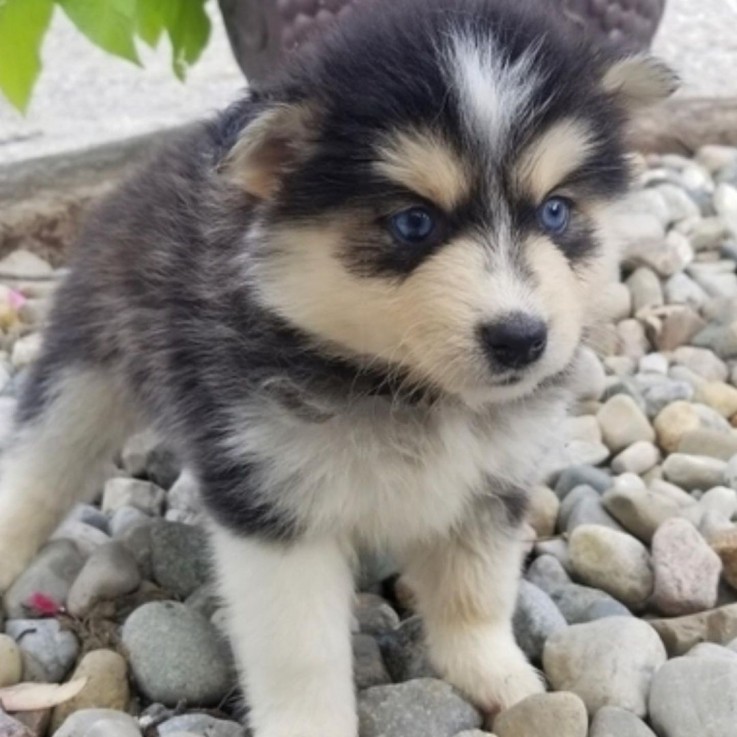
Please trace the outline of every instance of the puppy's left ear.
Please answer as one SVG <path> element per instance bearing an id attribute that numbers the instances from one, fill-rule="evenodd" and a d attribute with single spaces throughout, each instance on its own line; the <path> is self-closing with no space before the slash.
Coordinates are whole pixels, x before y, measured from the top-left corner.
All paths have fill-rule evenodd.
<path id="1" fill-rule="evenodd" d="M 668 97 L 676 91 L 680 83 L 678 76 L 668 65 L 656 58 L 646 54 L 640 54 L 615 60 L 606 70 L 601 83 L 605 91 L 619 99 L 626 108 L 633 110 L 656 103 Z"/>
<path id="2" fill-rule="evenodd" d="M 258 200 L 265 200 L 274 196 L 278 190 L 284 177 L 308 155 L 315 115 L 308 105 L 300 103 L 270 105 L 246 125 L 226 159 L 221 170 L 224 175 L 232 184 Z"/>

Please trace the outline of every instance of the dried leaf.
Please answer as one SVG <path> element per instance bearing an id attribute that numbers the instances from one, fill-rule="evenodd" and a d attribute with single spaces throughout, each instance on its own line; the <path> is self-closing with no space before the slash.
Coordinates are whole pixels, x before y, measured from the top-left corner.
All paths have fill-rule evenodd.
<path id="1" fill-rule="evenodd" d="M 49 709 L 70 700 L 79 694 L 85 686 L 88 679 L 85 677 L 61 684 L 31 683 L 23 683 L 13 686 L 0 689 L 0 705 L 5 711 L 14 712 L 19 712 Z"/>

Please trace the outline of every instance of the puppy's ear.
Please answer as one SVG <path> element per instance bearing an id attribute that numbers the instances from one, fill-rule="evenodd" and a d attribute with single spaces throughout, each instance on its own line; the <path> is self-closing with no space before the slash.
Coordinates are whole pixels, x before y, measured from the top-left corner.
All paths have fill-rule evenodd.
<path id="1" fill-rule="evenodd" d="M 226 178 L 233 184 L 259 200 L 268 199 L 276 193 L 284 176 L 306 157 L 310 144 L 310 135 L 315 117 L 312 110 L 304 103 L 274 105 L 261 113 L 245 127 L 225 161 L 222 170 Z"/>
<path id="2" fill-rule="evenodd" d="M 679 86 L 680 81 L 676 73 L 666 64 L 657 58 L 644 54 L 640 54 L 615 60 L 606 70 L 602 78 L 602 86 L 606 92 L 618 98 L 626 108 L 633 110 L 659 102 L 674 93 Z"/>

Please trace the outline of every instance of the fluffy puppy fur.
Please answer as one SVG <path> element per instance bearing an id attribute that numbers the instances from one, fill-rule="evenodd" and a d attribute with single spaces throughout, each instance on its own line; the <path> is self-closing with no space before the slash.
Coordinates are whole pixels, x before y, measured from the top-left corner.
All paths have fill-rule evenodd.
<path id="1" fill-rule="evenodd" d="M 214 551 L 255 737 L 355 737 L 357 728 L 351 670 L 350 620 L 353 552 L 359 545 L 389 548 L 400 562 L 424 616 L 431 658 L 442 675 L 491 713 L 543 688 L 515 643 L 510 626 L 521 559 L 519 530 L 529 489 L 559 431 L 576 357 L 613 258 L 601 233 L 607 207 L 625 191 L 628 177 L 620 128 L 629 108 L 668 95 L 674 81 L 667 70 L 647 57 L 613 58 L 525 11 L 525 2 L 401 1 L 359 11 L 317 47 L 297 58 L 282 77 L 176 141 L 92 216 L 53 311 L 41 356 L 31 373 L 19 406 L 16 440 L 5 456 L 0 492 L 0 590 L 12 583 L 71 505 L 97 489 L 91 477 L 140 422 L 152 421 L 177 448 L 198 477 L 211 524 Z"/>

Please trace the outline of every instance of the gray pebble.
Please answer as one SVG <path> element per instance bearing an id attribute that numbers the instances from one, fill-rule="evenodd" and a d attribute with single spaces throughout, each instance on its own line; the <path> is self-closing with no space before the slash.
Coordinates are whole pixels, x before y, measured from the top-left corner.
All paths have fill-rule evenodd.
<path id="1" fill-rule="evenodd" d="M 554 557 L 569 574 L 571 569 L 567 541 L 561 537 L 547 540 L 534 542 L 534 553 L 539 556 L 548 555 Z"/>
<path id="2" fill-rule="evenodd" d="M 706 380 L 725 381 L 728 376 L 728 370 L 726 364 L 711 351 L 706 349 L 688 346 L 682 346 L 673 352 L 672 359 L 675 364 L 679 364 L 688 368 L 693 372 Z"/>
<path id="3" fill-rule="evenodd" d="M 605 508 L 622 524 L 624 528 L 644 542 L 649 543 L 658 527 L 666 520 L 680 513 L 681 508 L 676 502 L 661 495 L 655 494 L 642 487 L 620 483 L 604 495 L 602 501 Z"/>
<path id="4" fill-rule="evenodd" d="M 92 554 L 97 548 L 110 542 L 110 538 L 108 534 L 100 530 L 98 527 L 90 525 L 78 520 L 73 520 L 67 519 L 56 529 L 50 539 L 55 540 L 64 539 L 73 541 L 83 555 L 88 556 Z"/>
<path id="5" fill-rule="evenodd" d="M 123 478 L 119 477 L 110 479 L 106 482 L 103 493 L 102 506 L 103 511 L 111 513 L 124 506 L 134 506 L 149 515 L 157 515 L 161 514 L 166 496 L 165 491 L 151 482 L 130 478 Z"/>
<path id="6" fill-rule="evenodd" d="M 155 523 L 151 529 L 152 563 L 154 579 L 159 585 L 179 598 L 186 598 L 207 581 L 209 576 L 209 547 L 205 532 L 199 527 L 176 522 L 160 521 Z"/>
<path id="7" fill-rule="evenodd" d="M 578 359 L 573 369 L 575 373 L 571 385 L 575 387 L 577 396 L 582 400 L 598 400 L 604 389 L 606 378 L 604 370 L 600 360 L 590 348 L 585 347 L 580 350 Z M 626 310 L 626 316 L 631 312 L 626 287 L 624 291 L 627 299 Z"/>
<path id="8" fill-rule="evenodd" d="M 630 291 L 632 298 L 632 309 L 634 314 L 641 310 L 653 307 L 658 307 L 664 304 L 664 296 L 659 277 L 650 269 L 646 267 L 640 267 L 633 272 L 626 281 L 626 285 Z"/>
<path id="9" fill-rule="evenodd" d="M 562 464 L 566 466 L 584 464 L 596 466 L 605 462 L 610 454 L 608 448 L 602 443 L 598 441 L 593 441 L 573 439 L 566 443 L 564 449 L 561 460 Z"/>
<path id="10" fill-rule="evenodd" d="M 117 542 L 111 542 L 97 549 L 86 562 L 70 589 L 67 601 L 67 607 L 72 616 L 83 617 L 98 602 L 115 598 L 135 591 L 141 583 L 141 575 L 134 557 L 123 545 Z"/>
<path id="11" fill-rule="evenodd" d="M 357 690 L 361 691 L 370 687 L 387 684 L 392 682 L 384 664 L 382 655 L 378 644 L 374 638 L 366 634 L 357 634 L 352 637 L 354 678 Z"/>
<path id="12" fill-rule="evenodd" d="M 499 737 L 561 737 L 587 737 L 588 719 L 586 708 L 581 699 L 576 694 L 563 692 L 536 694 L 525 699 L 499 714 L 494 721 L 494 728 Z"/>
<path id="13" fill-rule="evenodd" d="M 664 198 L 669 214 L 669 224 L 674 223 L 691 218 L 700 218 L 700 212 L 699 208 L 682 188 L 673 184 L 667 183 L 656 186 L 656 191 Z"/>
<path id="14" fill-rule="evenodd" d="M 593 466 L 572 466 L 562 471 L 558 478 L 554 489 L 559 498 L 562 500 L 567 496 L 570 491 L 580 486 L 589 486 L 602 493 L 609 489 L 612 485 L 612 479 L 609 473 Z"/>
<path id="15" fill-rule="evenodd" d="M 574 575 L 583 583 L 609 593 L 631 609 L 640 610 L 653 591 L 654 579 L 649 553 L 643 544 L 631 535 L 594 524 L 581 526 L 575 529 L 570 536 L 569 548 Z"/>
<path id="16" fill-rule="evenodd" d="M 136 507 L 146 514 L 153 515 L 161 514 L 167 494 L 163 489 L 148 481 L 118 477 L 107 480 L 102 496 L 102 508 L 104 512 L 112 513 L 124 506 Z"/>
<path id="17" fill-rule="evenodd" d="M 381 650 L 386 667 L 393 681 L 402 682 L 420 678 L 433 678 L 438 675 L 429 661 L 424 640 L 424 631 L 422 621 L 418 615 L 404 620 L 396 630 L 388 630 L 379 634 L 376 638 Z"/>
<path id="18" fill-rule="evenodd" d="M 359 593 L 354 604 L 354 615 L 358 621 L 360 632 L 368 634 L 377 634 L 387 630 L 394 630 L 399 626 L 400 622 L 398 614 L 385 599 L 375 594 L 367 593 Z"/>
<path id="19" fill-rule="evenodd" d="M 561 504 L 558 517 L 558 529 L 569 534 L 577 527 L 584 524 L 597 524 L 615 530 L 622 530 L 621 526 L 605 509 L 602 503 L 601 495 L 591 487 L 582 486 L 575 489 L 567 495 Z"/>
<path id="20" fill-rule="evenodd" d="M 123 467 L 130 476 L 146 477 L 161 488 L 166 489 L 170 488 L 180 474 L 181 465 L 175 454 L 157 436 L 153 431 L 148 430 L 133 435 L 126 443 L 121 455 Z"/>
<path id="21" fill-rule="evenodd" d="M 186 605 L 198 612 L 207 619 L 210 619 L 222 605 L 222 600 L 213 582 L 208 582 L 195 590 L 185 601 Z"/>
<path id="22" fill-rule="evenodd" d="M 110 521 L 110 530 L 114 538 L 122 538 L 129 530 L 138 525 L 145 524 L 149 524 L 153 521 L 152 517 L 146 514 L 136 507 L 125 505 L 115 510 Z"/>
<path id="23" fill-rule="evenodd" d="M 712 350 L 718 356 L 723 359 L 733 358 L 737 357 L 737 324 L 731 323 L 727 325 L 720 325 L 712 324 L 707 326 L 696 335 L 690 341 L 692 345 Z"/>
<path id="24" fill-rule="evenodd" d="M 173 706 L 183 699 L 192 705 L 208 706 L 218 703 L 233 684 L 229 654 L 216 630 L 206 619 L 183 604 L 175 602 L 151 602 L 135 610 L 126 621 L 122 631 L 122 641 L 128 652 L 130 664 L 138 687 L 149 699 Z"/>
<path id="25" fill-rule="evenodd" d="M 544 554 L 537 557 L 530 565 L 527 571 L 526 576 L 527 580 L 543 591 L 548 594 L 564 585 L 571 583 L 571 579 L 566 570 L 557 558 L 548 554 Z"/>
<path id="26" fill-rule="evenodd" d="M 706 456 L 697 456 L 673 453 L 663 462 L 663 471 L 665 479 L 686 490 L 701 489 L 709 489 L 722 484 L 726 469 L 726 462 Z"/>
<path id="27" fill-rule="evenodd" d="M 606 706 L 598 710 L 592 722 L 589 737 L 656 737 L 649 727 L 636 716 L 629 711 L 616 707 Z"/>
<path id="28" fill-rule="evenodd" d="M 639 360 L 638 369 L 638 373 L 643 374 L 653 374 L 665 376 L 667 374 L 669 366 L 669 359 L 665 354 L 656 352 L 648 354 Z"/>
<path id="29" fill-rule="evenodd" d="M 650 716 L 655 730 L 663 737 L 733 737 L 737 720 L 737 661 L 682 657 L 671 660 L 658 671 L 653 680 L 649 701 Z"/>
<path id="30" fill-rule="evenodd" d="M 640 441 L 633 444 L 622 451 L 612 460 L 611 467 L 614 472 L 619 474 L 624 473 L 633 473 L 641 475 L 645 473 L 657 465 L 660 459 L 660 452 L 654 444 L 647 441 Z"/>
<path id="31" fill-rule="evenodd" d="M 725 298 L 715 298 L 711 299 L 704 305 L 702 309 L 704 317 L 710 322 L 721 324 L 727 324 L 737 320 L 737 295 Z"/>
<path id="32" fill-rule="evenodd" d="M 199 486 L 196 478 L 192 472 L 185 468 L 171 487 L 167 494 L 167 503 L 169 507 L 198 515 L 201 511 L 201 504 L 199 496 Z"/>
<path id="33" fill-rule="evenodd" d="M 734 455 L 727 463 L 724 469 L 723 476 L 723 483 L 724 483 L 731 488 L 737 490 L 737 455 Z"/>
<path id="34" fill-rule="evenodd" d="M 79 643 L 75 635 L 70 631 L 63 629 L 57 619 L 50 618 L 46 619 L 16 619 L 7 621 L 5 627 L 6 633 L 15 639 L 22 651 L 29 653 L 41 667 L 45 675 L 45 680 L 54 683 L 61 682 L 74 665 L 80 649 Z"/>
<path id="35" fill-rule="evenodd" d="M 718 513 L 729 519 L 733 518 L 737 512 L 737 491 L 728 487 L 720 486 L 716 486 L 703 494 L 698 503 L 705 511 Z"/>
<path id="36" fill-rule="evenodd" d="M 142 577 L 146 580 L 150 580 L 153 578 L 152 549 L 152 537 L 151 532 L 155 523 L 151 520 L 147 522 L 142 522 L 128 527 L 119 535 L 118 539 L 134 557 Z"/>
<path id="37" fill-rule="evenodd" d="M 572 490 L 565 496 L 560 505 L 558 516 L 558 526 L 564 530 L 569 518 L 576 506 L 582 501 L 586 499 L 599 499 L 600 495 L 595 489 L 587 485 L 581 485 Z"/>
<path id="38" fill-rule="evenodd" d="M 141 733 L 134 719 L 126 713 L 109 709 L 84 709 L 71 714 L 54 734 L 54 737 L 141 737 Z"/>
<path id="39" fill-rule="evenodd" d="M 4 712 L 5 711 L 0 710 L 0 737 L 37 737 L 24 724 Z"/>
<path id="40" fill-rule="evenodd" d="M 170 737 L 179 732 L 188 732 L 209 737 L 246 737 L 246 733 L 243 727 L 237 723 L 216 718 L 206 714 L 192 713 L 173 717 L 159 724 L 157 728 L 160 737 Z"/>
<path id="41" fill-rule="evenodd" d="M 108 517 L 98 508 L 90 504 L 76 504 L 66 519 L 76 520 L 92 526 L 107 534 L 110 534 L 110 530 Z"/>
<path id="42" fill-rule="evenodd" d="M 551 591 L 550 595 L 554 602 L 569 624 L 580 624 L 610 617 L 619 617 L 632 616 L 630 611 L 623 604 L 604 592 L 600 590 L 572 583 Z"/>
<path id="43" fill-rule="evenodd" d="M 651 442 L 655 440 L 655 433 L 642 409 L 632 397 L 624 394 L 618 394 L 608 399 L 596 414 L 602 433 L 603 441 L 612 453 L 617 453 L 635 442 L 642 440 Z"/>
<path id="44" fill-rule="evenodd" d="M 734 432 L 728 420 L 713 408 L 706 405 L 695 402 L 693 406 L 700 420 L 703 427 L 727 433 Z"/>
<path id="45" fill-rule="evenodd" d="M 6 592 L 4 600 L 6 614 L 11 618 L 21 619 L 27 617 L 33 617 L 39 614 L 26 605 L 33 594 L 42 593 L 60 605 L 65 603 L 69 589 L 82 567 L 84 560 L 76 545 L 68 540 L 49 541 L 26 570 L 16 580 Z"/>
<path id="46" fill-rule="evenodd" d="M 513 622 L 514 633 L 517 642 L 530 660 L 534 662 L 540 662 L 545 643 L 550 635 L 565 628 L 568 624 L 549 595 L 530 582 L 521 580 Z"/>
<path id="47" fill-rule="evenodd" d="M 628 709 L 640 717 L 647 714 L 647 699 L 653 675 L 666 661 L 666 651 L 657 633 L 647 623 L 631 617 L 612 617 L 593 622 L 572 626 L 551 636 L 546 643 L 543 659 L 544 670 L 554 689 L 572 691 L 582 698 L 590 714 L 595 714 L 601 707 L 610 705 Z"/>
<path id="48" fill-rule="evenodd" d="M 677 452 L 692 455 L 703 455 L 727 461 L 737 454 L 737 433 L 727 434 L 717 430 L 699 428 L 687 432 L 682 436 L 677 449 Z"/>
<path id="49" fill-rule="evenodd" d="M 654 604 L 662 614 L 673 616 L 690 614 L 711 608 L 716 604 L 718 587 L 722 566 L 720 558 L 709 546 L 695 527 L 685 519 L 674 518 L 666 521 L 657 530 L 652 541 L 652 556 L 655 575 Z"/>
<path id="50" fill-rule="evenodd" d="M 449 685 L 442 681 L 423 678 L 404 683 L 370 688 L 360 694 L 358 704 L 359 730 L 361 737 L 454 737 L 459 731 L 481 727 L 482 716 Z"/>
<path id="51" fill-rule="evenodd" d="M 724 224 L 719 217 L 706 217 L 695 222 L 694 226 L 689 233 L 690 240 L 695 250 L 700 251 L 718 249 L 724 242 L 728 234 Z"/>
<path id="52" fill-rule="evenodd" d="M 666 301 L 670 304 L 684 304 L 698 309 L 702 305 L 709 299 L 709 296 L 701 286 L 687 275 L 683 272 L 672 275 L 665 283 L 664 288 Z"/>
<path id="53" fill-rule="evenodd" d="M 726 659 L 737 663 L 737 652 L 729 648 L 710 642 L 704 642 L 696 645 L 686 653 L 686 657 L 693 657 L 709 659 Z"/>
<path id="54" fill-rule="evenodd" d="M 712 297 L 730 297 L 737 293 L 737 276 L 733 273 L 711 273 L 704 271 L 699 271 L 695 272 L 690 272 L 694 279 L 702 286 L 706 293 Z"/>

